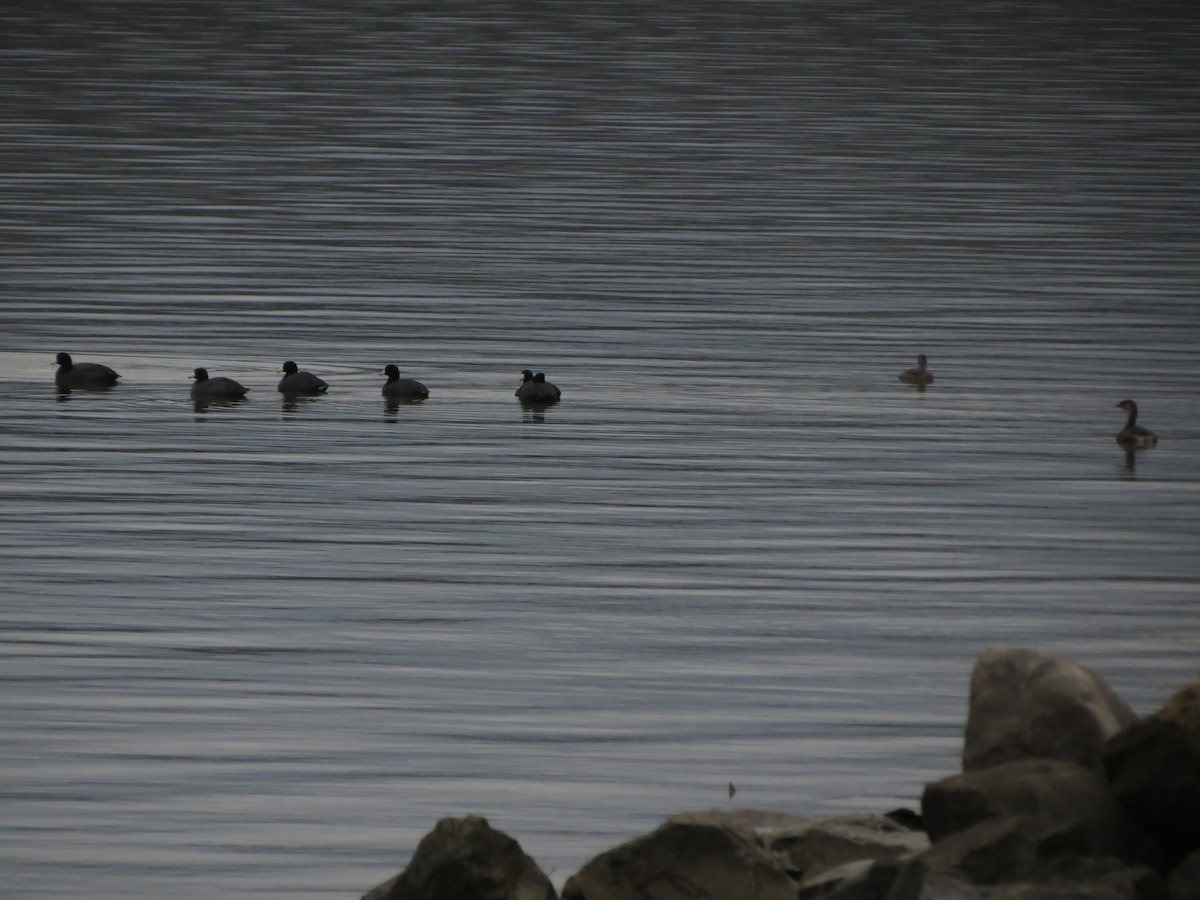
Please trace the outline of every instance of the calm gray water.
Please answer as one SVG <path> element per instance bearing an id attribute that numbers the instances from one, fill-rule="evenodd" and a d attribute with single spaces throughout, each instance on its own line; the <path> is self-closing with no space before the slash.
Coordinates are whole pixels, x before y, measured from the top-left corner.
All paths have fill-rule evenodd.
<path id="1" fill-rule="evenodd" d="M 1071 655 L 1102 673 L 1142 713 L 1198 674 L 1200 577 L 1200 82 L 1195 4 L 999 3 L 391 4 L 93 2 L 5 12 L 0 39 L 0 467 L 0 877 L 5 897 L 353 897 L 394 873 L 440 816 L 480 813 L 514 836 L 559 883 L 593 855 L 680 810 L 734 804 L 818 814 L 915 804 L 924 781 L 955 771 L 972 662 L 985 645 L 1026 645 Z M 55 395 L 52 360 L 61 349 L 124 374 L 115 391 Z M 246 403 L 196 410 L 187 395 L 195 365 L 249 385 Z M 332 382 L 328 396 L 289 405 L 273 389 L 288 357 Z M 428 402 L 386 409 L 377 371 L 391 361 L 432 388 Z M 1129 395 L 1162 443 L 1128 461 L 1113 440 Z M 524 367 L 544 370 L 565 392 L 558 407 L 524 411 L 512 395 Z M 895 380 L 924 351 L 938 381 L 924 393 Z"/>

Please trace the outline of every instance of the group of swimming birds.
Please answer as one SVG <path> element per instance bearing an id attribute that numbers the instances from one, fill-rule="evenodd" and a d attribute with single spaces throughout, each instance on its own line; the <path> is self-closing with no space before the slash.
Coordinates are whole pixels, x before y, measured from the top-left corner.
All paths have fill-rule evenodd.
<path id="1" fill-rule="evenodd" d="M 109 366 L 96 363 L 74 363 L 69 353 L 61 352 L 57 354 L 56 386 L 61 390 L 77 389 L 100 389 L 115 386 L 121 376 Z M 211 377 L 204 367 L 194 369 L 191 398 L 198 401 L 232 400 L 244 397 L 249 390 L 233 379 L 222 376 Z M 298 396 L 324 394 L 328 389 L 328 383 L 309 372 L 300 370 L 294 361 L 285 361 L 280 370 L 284 374 L 278 385 L 278 391 L 286 395 Z M 390 401 L 420 400 L 429 397 L 428 387 L 414 379 L 401 377 L 397 366 L 389 364 L 379 373 L 387 377 L 381 394 Z M 1128 449 L 1152 447 L 1157 444 L 1157 434 L 1137 424 L 1138 407 L 1132 399 L 1126 399 L 1116 405 L 1127 414 L 1126 426 L 1116 436 L 1117 443 Z M 525 403 L 556 403 L 561 397 L 561 389 L 545 379 L 544 374 L 525 369 L 515 395 Z M 934 382 L 934 375 L 928 368 L 927 356 L 921 353 L 917 358 L 917 366 L 906 370 L 898 376 L 903 383 L 924 387 Z"/>
<path id="2" fill-rule="evenodd" d="M 115 386 L 121 376 L 109 366 L 93 362 L 75 363 L 67 352 L 59 352 L 56 358 L 58 369 L 54 378 L 58 390 L 83 389 L 102 389 Z M 250 390 L 234 379 L 223 376 L 210 376 L 206 368 L 200 367 L 193 370 L 194 382 L 189 393 L 194 401 L 224 401 L 240 399 Z M 278 391 L 289 396 L 313 396 L 325 393 L 330 385 L 312 373 L 301 370 L 294 361 L 288 360 L 280 367 L 283 376 L 278 385 Z M 429 389 L 417 379 L 401 378 L 398 366 L 389 363 L 379 373 L 387 377 L 381 392 L 386 399 L 393 401 L 408 401 L 423 400 L 429 396 Z M 522 370 L 522 380 L 515 393 L 522 401 L 532 403 L 555 403 L 561 398 L 560 388 L 545 379 L 545 374 Z"/>
<path id="3" fill-rule="evenodd" d="M 1126 399 L 1115 405 L 1125 412 L 1127 417 L 1125 426 L 1116 436 L 1116 442 L 1127 450 L 1141 449 L 1156 446 L 1158 439 L 1155 433 L 1137 424 L 1138 407 L 1132 399 Z M 917 356 L 917 366 L 906 370 L 900 374 L 899 381 L 921 387 L 934 383 L 934 376 L 927 366 L 927 358 L 924 353 Z"/>

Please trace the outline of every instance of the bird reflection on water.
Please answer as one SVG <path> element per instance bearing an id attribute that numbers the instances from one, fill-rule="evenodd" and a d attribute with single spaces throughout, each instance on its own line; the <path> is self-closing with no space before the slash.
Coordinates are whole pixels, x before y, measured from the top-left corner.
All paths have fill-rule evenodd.
<path id="1" fill-rule="evenodd" d="M 243 405 L 248 401 L 246 397 L 233 397 L 231 398 L 199 398 L 193 400 L 193 410 L 197 417 L 197 421 L 204 421 L 203 416 L 211 411 L 220 409 L 233 408 Z"/>

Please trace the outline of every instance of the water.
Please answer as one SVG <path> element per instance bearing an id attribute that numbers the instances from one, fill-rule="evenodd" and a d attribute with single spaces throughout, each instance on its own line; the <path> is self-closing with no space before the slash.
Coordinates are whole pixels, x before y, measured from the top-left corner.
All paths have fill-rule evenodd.
<path id="1" fill-rule="evenodd" d="M 2 41 L 0 428 L 0 679 L 0 868 L 8 897 L 355 896 L 394 873 L 440 816 L 480 813 L 518 839 L 559 884 L 589 857 L 683 809 L 734 804 L 816 814 L 914 805 L 924 782 L 955 771 L 972 662 L 983 646 L 1026 645 L 1071 655 L 1099 671 L 1142 713 L 1196 675 L 1200 518 L 1200 232 L 1197 13 L 1181 5 L 867 4 L 558 5 L 259 4 L 255 12 L 190 3 L 8 11 Z M 54 394 L 52 357 L 60 350 L 115 366 L 124 383 L 112 392 Z M 187 397 L 188 375 L 199 364 L 250 386 L 246 403 L 197 411 Z M 1114 441 L 1123 397 L 1134 396 L 1161 445 L 1127 461 Z M 331 381 L 330 395 L 289 405 L 273 389 L 287 357 Z M 387 409 L 376 372 L 389 361 L 432 388 L 428 402 Z M 524 411 L 511 395 L 523 367 L 545 370 L 565 399 L 546 411 Z M 924 351 L 938 382 L 924 393 L 896 382 Z"/>

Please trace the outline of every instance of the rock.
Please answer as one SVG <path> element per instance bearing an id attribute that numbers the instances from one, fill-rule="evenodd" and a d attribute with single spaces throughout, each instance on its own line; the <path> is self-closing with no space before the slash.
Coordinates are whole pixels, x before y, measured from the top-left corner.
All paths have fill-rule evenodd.
<path id="1" fill-rule="evenodd" d="M 1194 682 L 1176 692 L 1156 714 L 1157 718 L 1173 721 L 1181 730 L 1195 739 L 1200 740 L 1200 682 Z"/>
<path id="2" fill-rule="evenodd" d="M 902 866 L 885 900 L 942 900 L 946 897 L 1015 900 L 1165 900 L 1165 887 L 1160 876 L 1147 866 L 1128 866 L 1119 860 L 1070 853 L 1054 824 L 1032 817 L 1011 816 L 1003 818 L 988 819 L 933 844 L 930 849 L 908 860 Z"/>
<path id="3" fill-rule="evenodd" d="M 1191 854 L 1182 861 L 1170 874 L 1168 881 L 1168 892 L 1170 900 L 1200 900 L 1200 851 Z"/>
<path id="4" fill-rule="evenodd" d="M 784 862 L 763 847 L 756 834 L 755 817 L 744 813 L 733 817 L 711 814 L 687 814 L 669 819 L 658 829 L 595 857 L 567 880 L 562 893 L 563 900 L 731 900 L 796 900 L 797 884 L 786 872 Z"/>
<path id="5" fill-rule="evenodd" d="M 740 830 L 752 835 L 762 835 L 781 830 L 802 827 L 818 820 L 809 817 L 783 812 L 742 808 L 740 809 L 715 809 L 699 811 L 687 811 L 670 816 L 665 822 L 689 824 L 698 824 L 729 827 Z"/>
<path id="6" fill-rule="evenodd" d="M 1146 867 L 1127 867 L 1111 860 L 1083 860 L 1073 859 L 1044 867 L 1032 880 L 998 886 L 987 891 L 987 900 L 1168 900 L 1162 879 L 1152 870 Z"/>
<path id="7" fill-rule="evenodd" d="M 883 814 L 885 816 L 905 828 L 916 831 L 923 831 L 924 827 L 923 820 L 920 814 L 908 808 L 897 808 Z"/>
<path id="8" fill-rule="evenodd" d="M 1181 728 L 1178 718 L 1164 717 L 1159 714 L 1136 724 L 1111 740 L 1105 747 L 1104 760 L 1112 794 L 1146 829 L 1158 842 L 1166 853 L 1168 866 L 1173 866 L 1189 854 L 1200 849 L 1200 733 Z"/>
<path id="9" fill-rule="evenodd" d="M 933 885 L 943 885 L 943 889 L 952 896 L 961 893 L 969 885 L 991 885 L 1016 879 L 1031 870 L 1035 853 L 1034 842 L 1024 827 L 1024 820 L 1014 817 L 982 821 L 933 844 L 930 849 L 903 863 L 886 900 L 913 900 L 943 896 L 930 890 Z M 958 885 L 963 889 L 956 887 L 951 891 L 947 885 Z"/>
<path id="10" fill-rule="evenodd" d="M 950 876 L 932 876 L 917 887 L 918 893 L 911 896 L 906 893 L 900 895 L 906 900 L 990 900 L 993 889 L 985 889 Z M 894 886 L 884 900 L 892 900 L 896 890 Z"/>
<path id="11" fill-rule="evenodd" d="M 798 893 L 800 900 L 825 900 L 850 883 L 865 877 L 873 865 L 873 860 L 863 859 L 850 862 L 828 869 L 824 869 L 813 875 L 801 880 Z"/>
<path id="12" fill-rule="evenodd" d="M 893 819 L 875 814 L 838 817 L 804 824 L 797 827 L 781 829 L 764 835 L 764 842 L 768 849 L 785 857 L 790 870 L 801 880 L 808 880 L 846 863 L 906 857 L 929 847 L 929 839 L 923 831 L 915 831 L 897 824 Z"/>
<path id="13" fill-rule="evenodd" d="M 420 842 L 409 864 L 399 875 L 364 895 L 363 900 L 555 900 L 556 893 L 548 878 L 512 837 L 491 828 L 484 817 L 444 818 Z"/>
<path id="14" fill-rule="evenodd" d="M 971 679 L 969 711 L 963 751 L 963 770 L 970 771 L 1020 759 L 1048 758 L 1069 760 L 1090 768 L 1100 769 L 1103 742 L 1137 720 L 1135 714 L 1101 677 L 1068 658 L 1026 649 L 989 649 L 980 654 Z"/>
<path id="15" fill-rule="evenodd" d="M 825 871 L 800 883 L 799 900 L 884 900 L 894 882 L 902 864 L 901 858 L 877 860 L 857 860 Z"/>
<path id="16" fill-rule="evenodd" d="M 927 785 L 922 798 L 923 819 L 930 839 L 935 843 L 986 820 L 1018 816 L 1035 823 L 1043 841 L 1056 834 L 1065 851 L 1095 856 L 1112 855 L 1133 863 L 1150 859 L 1154 849 L 1145 832 L 1110 795 L 1105 780 L 1097 773 L 1071 762 L 1041 759 L 1015 762 L 962 774 Z"/>

